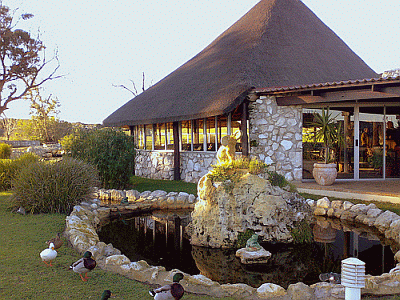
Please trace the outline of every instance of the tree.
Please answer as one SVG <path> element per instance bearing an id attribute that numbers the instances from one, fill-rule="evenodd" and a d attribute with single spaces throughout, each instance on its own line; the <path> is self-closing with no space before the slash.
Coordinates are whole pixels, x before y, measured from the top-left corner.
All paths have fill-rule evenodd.
<path id="1" fill-rule="evenodd" d="M 3 113 L 0 118 L 0 126 L 1 126 L 3 130 L 3 135 L 7 138 L 5 139 L 10 140 L 10 137 L 16 128 L 17 126 L 17 120 L 12 118 L 11 119 L 6 117 L 5 113 Z"/>
<path id="2" fill-rule="evenodd" d="M 135 82 L 131 79 L 130 78 L 131 85 L 132 83 L 132 88 L 128 88 L 128 87 L 122 84 L 118 85 L 114 85 L 112 86 L 117 87 L 125 89 L 129 91 L 135 97 L 139 94 L 136 88 Z M 145 74 L 143 71 L 142 76 L 142 92 L 146 91 L 145 90 Z M 150 87 L 152 85 L 151 83 Z"/>
<path id="3" fill-rule="evenodd" d="M 135 151 L 133 136 L 129 136 L 118 129 L 105 128 L 101 129 L 87 130 L 81 129 L 70 135 L 65 137 L 61 141 L 62 148 L 72 157 L 82 160 L 95 166 L 99 172 L 100 179 L 102 183 L 102 187 L 106 188 L 123 189 L 129 187 L 130 182 L 130 178 L 134 173 Z"/>
<path id="4" fill-rule="evenodd" d="M 10 102 L 20 99 L 24 96 L 32 89 L 40 86 L 47 81 L 61 77 L 54 75 L 60 66 L 56 55 L 49 61 L 46 60 L 45 53 L 45 47 L 39 38 L 32 38 L 30 34 L 23 30 L 15 28 L 20 20 L 26 20 L 32 18 L 33 14 L 23 14 L 16 21 L 9 8 L 0 2 L 0 97 L 0 115 L 4 112 Z M 46 66 L 56 60 L 57 66 L 51 71 L 49 75 L 42 77 L 42 73 L 47 72 Z"/>
<path id="5" fill-rule="evenodd" d="M 31 120 L 33 124 L 34 133 L 38 137 L 40 141 L 45 142 L 56 142 L 64 136 L 70 133 L 71 127 L 69 123 L 60 121 L 57 117 L 58 111 L 60 104 L 57 98 L 53 98 L 51 95 L 46 98 L 44 98 L 40 95 L 38 86 L 27 92 L 26 97 L 30 99 L 31 103 L 31 110 L 30 114 L 32 115 Z"/>

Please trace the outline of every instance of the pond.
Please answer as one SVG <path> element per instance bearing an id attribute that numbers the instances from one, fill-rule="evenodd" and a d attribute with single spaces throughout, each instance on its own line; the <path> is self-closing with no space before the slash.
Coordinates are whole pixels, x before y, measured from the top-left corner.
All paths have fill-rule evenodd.
<path id="1" fill-rule="evenodd" d="M 397 246 L 383 238 L 377 231 L 367 227 L 358 226 L 354 227 L 350 225 L 323 219 L 316 219 L 316 223 L 312 225 L 313 242 L 304 244 L 259 243 L 273 255 L 266 264 L 249 266 L 242 265 L 239 259 L 235 257 L 235 250 L 224 250 L 192 246 L 186 231 L 190 220 L 190 211 L 176 211 L 168 213 L 164 211 L 156 211 L 151 214 L 143 215 L 127 218 L 120 217 L 99 228 L 98 232 L 100 240 L 106 243 L 111 243 L 132 261 L 145 260 L 151 265 L 158 266 L 163 266 L 168 270 L 177 269 L 192 275 L 201 274 L 222 284 L 227 283 L 244 283 L 256 288 L 267 282 L 277 284 L 287 289 L 290 284 L 301 282 L 310 285 L 319 281 L 319 274 L 330 272 L 341 273 L 341 260 L 350 257 L 357 257 L 366 263 L 366 274 L 379 275 L 397 266 L 393 255 L 398 251 Z"/>

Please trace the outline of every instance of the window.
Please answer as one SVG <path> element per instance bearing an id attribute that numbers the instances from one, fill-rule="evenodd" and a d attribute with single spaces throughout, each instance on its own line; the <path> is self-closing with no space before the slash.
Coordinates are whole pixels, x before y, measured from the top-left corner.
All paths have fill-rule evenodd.
<path id="1" fill-rule="evenodd" d="M 167 150 L 172 150 L 174 149 L 174 145 L 173 128 L 173 124 L 171 121 L 170 123 L 166 123 L 166 134 Z"/>
<path id="2" fill-rule="evenodd" d="M 165 135 L 165 124 L 163 123 L 159 123 L 154 125 L 155 130 L 154 143 L 154 150 L 165 150 L 165 140 L 166 142 Z"/>
<path id="3" fill-rule="evenodd" d="M 148 150 L 152 150 L 153 140 L 153 127 L 150 123 L 150 125 L 144 125 L 145 137 L 145 149 Z"/>
<path id="4" fill-rule="evenodd" d="M 193 150 L 196 151 L 204 151 L 204 123 L 203 119 L 198 119 L 193 121 Z"/>
<path id="5" fill-rule="evenodd" d="M 192 150 L 191 146 L 192 140 L 191 126 L 192 122 L 190 121 L 183 121 L 179 124 L 181 124 L 181 140 L 182 150 L 185 151 L 190 151 Z"/>

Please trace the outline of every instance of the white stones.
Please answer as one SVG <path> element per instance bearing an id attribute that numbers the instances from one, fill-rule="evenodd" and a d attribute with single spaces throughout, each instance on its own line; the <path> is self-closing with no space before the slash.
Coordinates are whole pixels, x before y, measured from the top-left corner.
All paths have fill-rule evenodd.
<path id="1" fill-rule="evenodd" d="M 284 148 L 286 151 L 291 149 L 293 145 L 293 143 L 292 142 L 287 140 L 283 140 L 281 143 L 281 144 Z"/>
<path id="2" fill-rule="evenodd" d="M 330 202 L 328 198 L 326 197 L 324 197 L 318 200 L 317 201 L 317 207 L 321 208 L 325 208 L 326 209 L 330 208 Z"/>
<path id="3" fill-rule="evenodd" d="M 301 282 L 297 282 L 299 283 L 289 285 L 288 290 L 287 288 L 287 293 L 291 300 L 297 300 L 312 299 L 313 297 L 313 293 L 312 289 L 308 286 Z"/>
<path id="4" fill-rule="evenodd" d="M 107 256 L 105 264 L 107 265 L 111 264 L 118 265 L 123 265 L 130 264 L 130 262 L 129 258 L 124 255 L 113 255 L 108 257 Z"/>
<path id="5" fill-rule="evenodd" d="M 258 288 L 257 289 L 257 293 L 258 297 L 263 299 L 275 297 L 284 296 L 286 293 L 285 289 L 282 287 L 278 285 L 271 283 L 264 283 Z"/>
<path id="6" fill-rule="evenodd" d="M 396 214 L 388 210 L 378 216 L 375 221 L 374 226 L 380 230 L 382 232 L 383 232 L 390 227 L 390 224 L 395 220 L 400 219 L 400 217 Z"/>

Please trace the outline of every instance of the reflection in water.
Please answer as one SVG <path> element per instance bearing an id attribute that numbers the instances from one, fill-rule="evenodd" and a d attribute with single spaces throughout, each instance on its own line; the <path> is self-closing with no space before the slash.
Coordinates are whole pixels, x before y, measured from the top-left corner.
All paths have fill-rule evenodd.
<path id="1" fill-rule="evenodd" d="M 366 274 L 379 275 L 388 271 L 395 266 L 394 255 L 389 245 L 382 244 L 377 234 L 367 228 L 352 228 L 348 225 L 344 229 L 341 223 L 323 219 L 318 219 L 312 227 L 314 241 L 307 244 L 260 244 L 273 255 L 266 264 L 249 266 L 241 264 L 239 259 L 235 257 L 235 250 L 224 250 L 192 246 L 184 230 L 190 220 L 190 212 L 176 212 L 168 214 L 164 212 L 153 212 L 153 214 L 121 220 L 115 220 L 99 229 L 99 238 L 106 243 L 111 243 L 133 261 L 145 260 L 151 265 L 163 265 L 167 270 L 176 269 L 194 275 L 199 273 L 221 283 L 244 283 L 257 288 L 263 283 L 268 282 L 277 284 L 285 288 L 290 284 L 300 282 L 310 285 L 319 281 L 319 274 L 332 272 L 341 273 L 341 260 L 350 257 L 357 257 L 366 263 Z"/>

